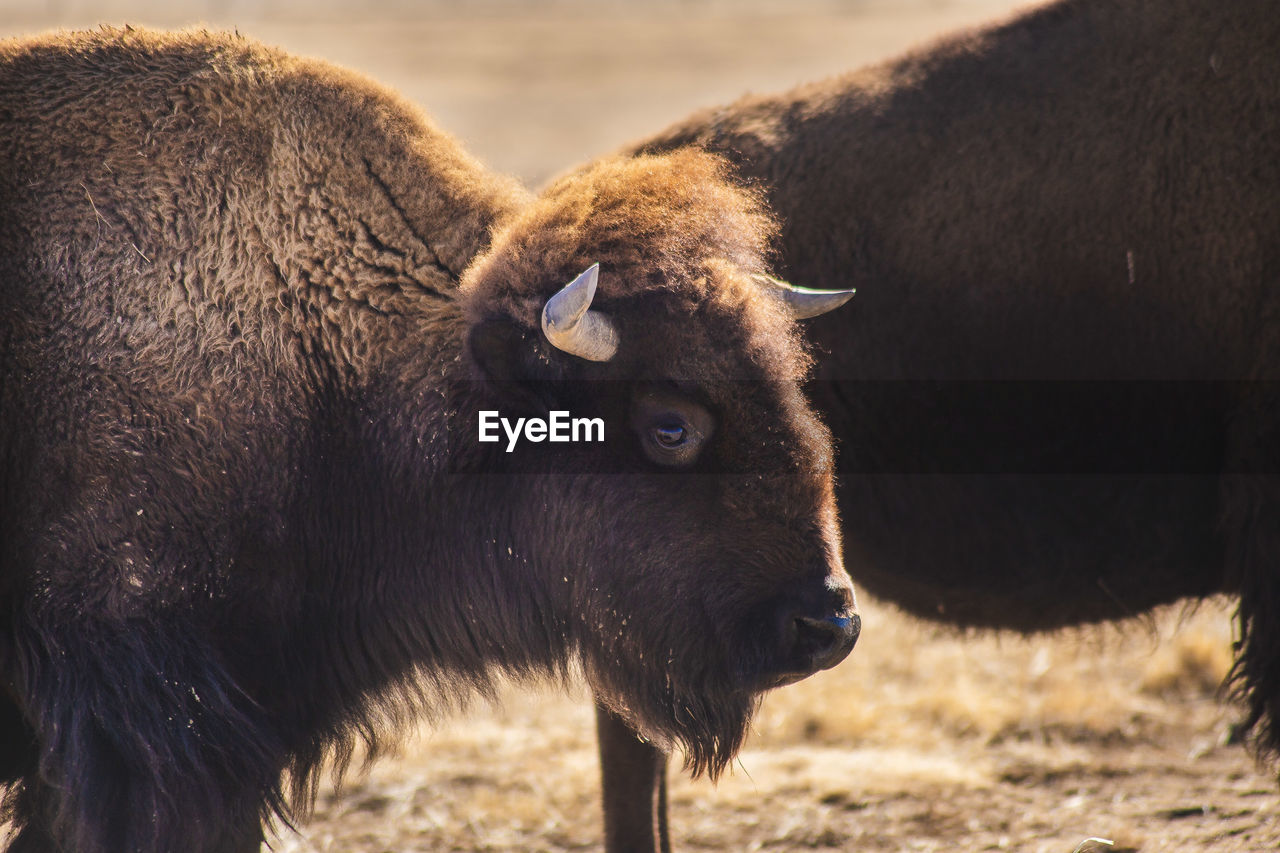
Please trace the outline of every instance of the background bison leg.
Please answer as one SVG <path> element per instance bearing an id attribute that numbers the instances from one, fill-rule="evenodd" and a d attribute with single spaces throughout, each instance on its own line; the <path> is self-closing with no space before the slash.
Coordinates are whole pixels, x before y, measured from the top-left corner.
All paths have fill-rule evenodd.
<path id="1" fill-rule="evenodd" d="M 602 777 L 605 835 L 605 848 L 608 853 L 670 853 L 667 822 L 666 781 L 667 753 L 641 740 L 632 728 L 601 705 L 596 705 L 596 716 Z"/>
<path id="2" fill-rule="evenodd" d="M 1280 664 L 1280 381 L 1266 380 L 1251 383 L 1245 400 L 1233 419 L 1227 463 L 1229 473 L 1223 477 L 1223 515 L 1220 523 L 1228 541 L 1228 588 L 1239 595 L 1237 657 L 1230 678 L 1238 696 L 1246 702 L 1248 711 L 1245 723 L 1263 756 L 1273 758 L 1280 754 Z M 1263 364 L 1263 369 L 1280 362 L 1274 357 Z"/>

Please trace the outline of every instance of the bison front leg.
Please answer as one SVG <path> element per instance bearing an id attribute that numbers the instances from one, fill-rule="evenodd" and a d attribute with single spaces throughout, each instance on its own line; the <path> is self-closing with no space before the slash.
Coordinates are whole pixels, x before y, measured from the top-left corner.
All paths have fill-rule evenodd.
<path id="1" fill-rule="evenodd" d="M 279 803 L 278 783 L 284 752 L 254 703 L 237 688 L 202 635 L 194 616 L 179 626 L 81 601 L 78 613 L 31 606 L 21 617 L 5 675 L 11 682 L 35 739 L 35 760 L 9 797 L 18 834 L 11 849 L 25 853 L 169 853 L 245 853 L 259 849 L 264 807 Z"/>
<path id="2" fill-rule="evenodd" d="M 44 813 L 54 802 L 54 795 L 46 790 L 38 778 L 30 777 L 10 790 L 5 799 L 5 807 L 20 829 L 10 841 L 5 853 L 58 853 L 63 849 L 50 834 L 48 816 Z"/>
<path id="3" fill-rule="evenodd" d="M 6 853 L 71 853 L 77 849 L 60 842 L 52 836 L 50 828 L 56 820 L 48 811 L 56 807 L 57 795 L 43 789 L 38 780 L 30 780 L 14 791 L 9 801 L 10 808 L 22 827 L 6 849 Z M 260 853 L 264 837 L 260 820 L 255 816 L 239 827 L 228 827 L 221 837 L 209 848 L 212 853 Z"/>
<path id="4" fill-rule="evenodd" d="M 31 779 L 12 792 L 8 805 L 14 814 L 22 816 L 22 829 L 9 843 L 6 853 L 68 853 L 76 849 L 59 842 L 51 833 L 51 827 L 56 820 L 49 811 L 56 808 L 57 795 L 45 789 L 37 779 Z M 208 848 L 215 853 L 259 853 L 264 839 L 261 822 L 255 814 L 240 827 L 226 827 L 219 838 Z"/>
<path id="5" fill-rule="evenodd" d="M 667 753 L 641 740 L 634 730 L 609 710 L 597 703 L 596 715 L 602 778 L 606 853 L 670 853 L 667 819 L 666 776 Z"/>

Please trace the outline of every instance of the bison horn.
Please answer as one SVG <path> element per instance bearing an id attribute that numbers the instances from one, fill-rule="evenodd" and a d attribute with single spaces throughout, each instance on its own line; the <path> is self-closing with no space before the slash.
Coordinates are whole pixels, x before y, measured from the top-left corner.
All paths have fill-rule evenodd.
<path id="1" fill-rule="evenodd" d="M 855 293 L 854 289 L 829 291 L 798 287 L 764 274 L 757 274 L 752 277 L 758 282 L 772 289 L 782 297 L 790 309 L 794 318 L 798 320 L 812 318 L 836 309 L 848 301 Z"/>
<path id="2" fill-rule="evenodd" d="M 550 343 L 558 349 L 591 361 L 603 362 L 611 359 L 618 349 L 618 334 L 611 320 L 601 312 L 589 310 L 596 288 L 600 266 L 597 262 L 554 295 L 545 304 L 541 319 L 542 330 Z"/>

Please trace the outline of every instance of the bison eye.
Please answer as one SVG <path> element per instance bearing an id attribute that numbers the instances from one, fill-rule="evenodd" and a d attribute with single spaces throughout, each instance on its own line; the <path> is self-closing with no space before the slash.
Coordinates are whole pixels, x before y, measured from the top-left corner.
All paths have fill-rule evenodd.
<path id="1" fill-rule="evenodd" d="M 688 432 L 682 424 L 667 424 L 654 427 L 652 431 L 653 440 L 661 446 L 667 448 L 675 448 L 686 442 L 688 437 Z"/>
<path id="2" fill-rule="evenodd" d="M 696 460 L 705 436 L 696 426 L 683 420 L 678 420 L 676 413 L 664 413 L 663 418 L 648 428 L 645 451 L 651 460 L 663 466 L 688 466 Z"/>
<path id="3" fill-rule="evenodd" d="M 659 387 L 644 389 L 634 398 L 631 423 L 643 452 L 651 462 L 664 467 L 688 467 L 696 462 L 705 444 L 715 430 L 715 419 L 707 409 L 699 403 L 672 389 Z"/>

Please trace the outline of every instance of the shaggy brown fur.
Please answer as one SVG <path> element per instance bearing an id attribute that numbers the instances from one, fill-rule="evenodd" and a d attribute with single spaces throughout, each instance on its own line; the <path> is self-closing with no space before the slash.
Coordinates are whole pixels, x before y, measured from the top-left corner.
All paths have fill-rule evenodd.
<path id="1" fill-rule="evenodd" d="M 605 162 L 531 200 L 512 183 L 489 174 L 402 102 L 352 75 L 226 36 L 109 30 L 0 45 L 0 418 L 0 773 L 18 829 L 11 851 L 256 851 L 265 820 L 304 809 L 326 755 L 343 767 L 360 740 L 377 752 L 411 711 L 442 711 L 488 685 L 491 672 L 563 674 L 577 660 L 613 711 L 664 746 L 683 745 L 693 768 L 719 772 L 743 740 L 757 691 L 812 671 L 824 650 L 800 617 L 853 622 L 851 593 L 840 567 L 829 438 L 795 387 L 807 364 L 783 308 L 748 285 L 772 228 L 753 196 L 726 186 L 722 162 L 701 153 Z M 593 261 L 602 265 L 595 305 L 619 328 L 620 350 L 610 362 L 586 362 L 551 346 L 538 327 L 544 301 Z M 480 409 L 512 416 L 562 409 L 607 420 L 604 445 L 524 445 L 513 455 L 475 440 Z M 663 431 L 689 411 L 706 434 L 699 454 L 671 471 L 650 446 L 655 410 Z"/>
<path id="2" fill-rule="evenodd" d="M 1032 630 L 1134 615 L 1162 602 L 1225 591 L 1240 594 L 1241 643 L 1235 674 L 1264 749 L 1280 749 L 1280 480 L 1280 403 L 1274 392 L 1280 345 L 1280 19 L 1266 0 L 1062 0 L 995 27 L 968 33 L 878 67 L 701 113 L 637 147 L 652 152 L 693 144 L 728 155 L 746 180 L 763 188 L 782 221 L 783 274 L 800 285 L 859 289 L 848 309 L 805 324 L 820 353 L 811 395 L 838 438 L 846 565 L 859 584 L 924 616 L 956 623 Z M 636 809 L 650 808 L 642 783 Z"/>

